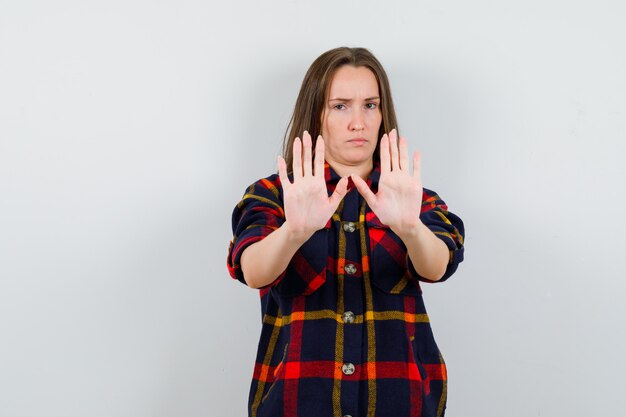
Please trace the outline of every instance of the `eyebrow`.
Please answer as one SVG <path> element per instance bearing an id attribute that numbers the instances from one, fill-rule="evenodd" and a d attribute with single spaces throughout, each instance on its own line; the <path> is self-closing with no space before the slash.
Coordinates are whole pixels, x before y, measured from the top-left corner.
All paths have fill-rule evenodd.
<path id="1" fill-rule="evenodd" d="M 354 99 L 340 98 L 333 98 L 328 100 L 329 101 L 337 101 L 352 102 L 353 100 Z M 373 97 L 370 97 L 365 99 L 365 101 L 379 100 L 381 98 L 377 96 Z"/>

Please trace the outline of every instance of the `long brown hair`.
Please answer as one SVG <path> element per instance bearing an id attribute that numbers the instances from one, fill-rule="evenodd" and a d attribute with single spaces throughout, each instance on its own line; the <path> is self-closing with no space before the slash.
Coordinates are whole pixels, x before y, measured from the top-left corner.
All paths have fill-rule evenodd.
<path id="1" fill-rule="evenodd" d="M 397 127 L 397 122 L 388 79 L 387 75 L 381 64 L 369 50 L 362 48 L 339 47 L 325 52 L 314 61 L 309 68 L 303 80 L 293 113 L 287 128 L 283 142 L 283 156 L 286 162 L 288 172 L 292 173 L 293 153 L 293 143 L 296 137 L 302 138 L 303 131 L 307 130 L 311 136 L 314 150 L 317 138 L 321 131 L 321 118 L 332 78 L 337 69 L 345 65 L 350 65 L 356 67 L 365 67 L 371 70 L 375 76 L 378 84 L 382 122 L 378 134 L 378 140 L 384 134 Z M 374 160 L 379 161 L 379 141 L 374 152 Z"/>

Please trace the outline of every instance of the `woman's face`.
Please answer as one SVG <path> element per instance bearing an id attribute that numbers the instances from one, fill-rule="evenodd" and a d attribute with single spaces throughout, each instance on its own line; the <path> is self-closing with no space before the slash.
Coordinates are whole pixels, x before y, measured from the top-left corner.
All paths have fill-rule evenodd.
<path id="1" fill-rule="evenodd" d="M 349 65 L 344 65 L 337 70 L 332 79 L 322 115 L 322 134 L 325 144 L 325 158 L 332 167 L 342 166 L 346 167 L 363 166 L 371 163 L 378 139 L 378 134 L 382 119 L 378 84 L 374 74 L 371 70 L 365 67 L 356 67 Z"/>

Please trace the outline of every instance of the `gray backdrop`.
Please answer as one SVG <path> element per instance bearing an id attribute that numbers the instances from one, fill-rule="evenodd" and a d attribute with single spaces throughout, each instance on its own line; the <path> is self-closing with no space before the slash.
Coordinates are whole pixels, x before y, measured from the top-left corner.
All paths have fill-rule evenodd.
<path id="1" fill-rule="evenodd" d="M 620 1 L 525 0 L 521 1 L 234 1 L 1 1 L 0 9 L 0 416 L 127 417 L 244 416 L 261 323 L 258 292 L 230 279 L 226 267 L 231 212 L 248 184 L 273 172 L 282 137 L 303 76 L 313 59 L 325 50 L 341 45 L 370 47 L 389 72 L 401 129 L 412 149 L 422 150 L 424 186 L 435 190 L 466 223 L 466 260 L 448 282 L 423 287 L 437 341 L 449 366 L 449 417 L 616 416 L 626 408 L 623 392 L 625 291 L 623 268 L 626 113 L 626 6 Z"/>

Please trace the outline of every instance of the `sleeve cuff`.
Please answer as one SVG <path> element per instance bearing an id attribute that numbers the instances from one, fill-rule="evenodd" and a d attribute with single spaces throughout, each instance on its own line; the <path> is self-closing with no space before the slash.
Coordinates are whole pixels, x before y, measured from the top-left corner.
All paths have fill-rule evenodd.
<path id="1" fill-rule="evenodd" d="M 263 227 L 259 226 L 246 230 L 250 232 L 238 236 L 234 241 L 230 241 L 227 259 L 227 267 L 231 277 L 238 280 L 245 285 L 249 286 L 245 279 L 241 266 L 241 256 L 245 249 L 251 245 L 261 240 L 276 229 L 269 227 Z M 259 289 L 265 289 L 277 285 L 279 281 L 284 277 L 285 271 L 271 283 L 263 287 L 259 287 Z"/>
<path id="2" fill-rule="evenodd" d="M 458 247 L 454 238 L 445 228 L 434 225 L 426 226 L 440 239 L 445 243 L 449 251 L 449 260 L 445 271 L 442 277 L 438 280 L 431 280 L 420 275 L 417 272 L 408 254 L 406 255 L 407 267 L 411 275 L 415 277 L 420 281 L 424 282 L 433 283 L 446 281 L 451 276 L 452 276 L 458 267 L 459 263 L 463 261 L 464 251 L 463 247 Z"/>

